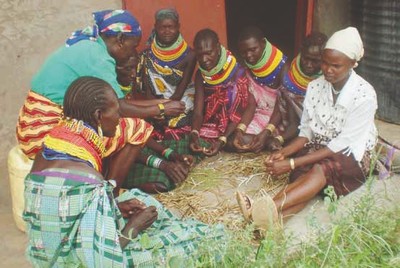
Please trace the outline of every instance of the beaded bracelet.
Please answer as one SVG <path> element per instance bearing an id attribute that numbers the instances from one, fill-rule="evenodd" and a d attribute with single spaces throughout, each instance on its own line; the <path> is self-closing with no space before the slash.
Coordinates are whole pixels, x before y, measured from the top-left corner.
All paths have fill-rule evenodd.
<path id="1" fill-rule="evenodd" d="M 163 103 L 159 103 L 158 106 L 158 107 L 160 111 L 159 117 L 160 116 L 162 118 L 164 118 L 165 114 L 165 107 Z"/>
<path id="2" fill-rule="evenodd" d="M 236 129 L 238 129 L 244 132 L 246 131 L 247 127 L 244 123 L 239 123 L 236 127 Z"/>
<path id="3" fill-rule="evenodd" d="M 152 155 L 149 155 L 147 159 L 146 160 L 146 165 L 151 167 L 159 169 L 160 166 L 163 161 L 162 159 Z"/>
<path id="4" fill-rule="evenodd" d="M 162 157 L 163 155 L 166 159 L 170 160 L 170 158 L 171 154 L 175 151 L 174 150 L 170 148 L 167 148 L 163 150 L 162 153 Z"/>

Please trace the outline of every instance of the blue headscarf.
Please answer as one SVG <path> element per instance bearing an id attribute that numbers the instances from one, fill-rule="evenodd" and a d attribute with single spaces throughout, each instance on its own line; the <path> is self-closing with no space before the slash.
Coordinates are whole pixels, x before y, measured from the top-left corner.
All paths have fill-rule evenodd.
<path id="1" fill-rule="evenodd" d="M 128 36 L 141 36 L 142 33 L 141 28 L 136 18 L 129 12 L 125 10 L 103 10 L 105 11 L 93 12 L 94 26 L 89 26 L 84 29 L 73 32 L 71 36 L 66 40 L 66 46 L 70 46 L 82 40 L 90 40 L 94 41 L 98 39 L 99 33 L 103 33 L 107 35 L 116 35 L 122 33 Z"/>

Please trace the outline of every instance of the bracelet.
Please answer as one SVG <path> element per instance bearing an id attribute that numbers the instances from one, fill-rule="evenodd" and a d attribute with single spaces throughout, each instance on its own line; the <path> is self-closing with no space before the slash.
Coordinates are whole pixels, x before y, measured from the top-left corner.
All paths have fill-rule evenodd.
<path id="1" fill-rule="evenodd" d="M 270 131 L 271 133 L 272 134 L 275 130 L 276 129 L 275 125 L 271 124 L 268 124 L 265 128 L 265 129 Z"/>
<path id="2" fill-rule="evenodd" d="M 167 159 L 170 160 L 169 158 L 170 156 L 174 151 L 174 150 L 170 148 L 165 148 L 167 149 L 163 150 L 162 155 L 163 156 Z"/>
<path id="3" fill-rule="evenodd" d="M 284 143 L 284 139 L 281 135 L 277 135 L 276 137 L 275 135 L 275 139 L 277 139 L 280 143 L 282 146 Z"/>
<path id="4" fill-rule="evenodd" d="M 152 155 L 150 155 L 146 160 L 146 165 L 151 167 L 159 169 L 160 166 L 163 161 L 162 159 Z"/>
<path id="5" fill-rule="evenodd" d="M 290 166 L 291 170 L 294 170 L 295 168 L 295 163 L 294 158 L 290 158 L 289 161 Z"/>
<path id="6" fill-rule="evenodd" d="M 165 107 L 163 103 L 160 103 L 157 105 L 160 111 L 160 112 L 159 116 L 163 118 L 165 115 Z"/>
<path id="7" fill-rule="evenodd" d="M 217 139 L 223 143 L 222 146 L 224 146 L 227 142 L 227 138 L 225 136 L 221 136 Z"/>
<path id="8" fill-rule="evenodd" d="M 198 130 L 194 129 L 193 130 L 192 129 L 190 133 L 193 134 L 194 134 L 199 137 L 200 135 Z"/>
<path id="9" fill-rule="evenodd" d="M 236 128 L 237 129 L 238 129 L 244 132 L 246 131 L 247 127 L 244 123 L 239 123 Z"/>

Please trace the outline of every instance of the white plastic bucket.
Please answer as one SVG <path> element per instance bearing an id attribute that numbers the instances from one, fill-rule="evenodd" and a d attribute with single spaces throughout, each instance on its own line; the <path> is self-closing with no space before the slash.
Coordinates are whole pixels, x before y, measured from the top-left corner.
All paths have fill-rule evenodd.
<path id="1" fill-rule="evenodd" d="M 34 160 L 30 160 L 21 150 L 18 146 L 14 146 L 10 151 L 8 157 L 8 167 L 10 186 L 12 202 L 12 207 L 14 220 L 16 224 L 17 228 L 24 232 L 26 231 L 26 224 L 22 217 L 24 209 L 24 180 L 26 176 L 30 171 Z"/>

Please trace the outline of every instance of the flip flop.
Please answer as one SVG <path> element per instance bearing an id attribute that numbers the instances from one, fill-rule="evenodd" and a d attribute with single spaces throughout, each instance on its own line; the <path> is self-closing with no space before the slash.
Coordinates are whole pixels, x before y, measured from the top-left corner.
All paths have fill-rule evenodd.
<path id="1" fill-rule="evenodd" d="M 265 231 L 269 229 L 280 225 L 278 212 L 274 200 L 266 193 L 264 193 L 263 196 L 253 202 L 252 207 L 251 213 L 251 217 L 253 221 L 256 228 L 262 231 Z"/>
<path id="2" fill-rule="evenodd" d="M 252 209 L 252 205 L 253 201 L 246 195 L 238 191 L 236 193 L 236 198 L 239 205 L 241 211 L 246 221 L 249 223 L 252 221 L 251 214 Z"/>

